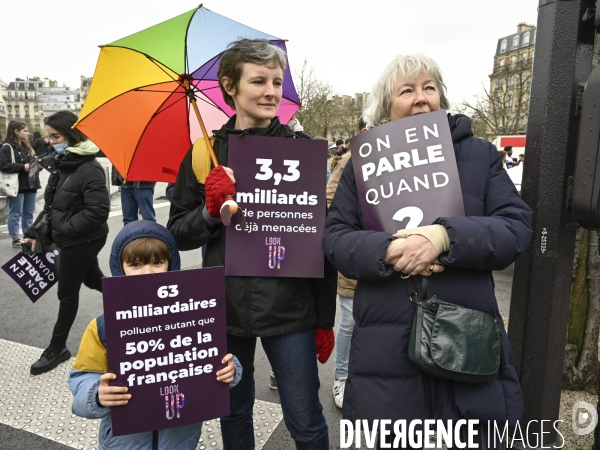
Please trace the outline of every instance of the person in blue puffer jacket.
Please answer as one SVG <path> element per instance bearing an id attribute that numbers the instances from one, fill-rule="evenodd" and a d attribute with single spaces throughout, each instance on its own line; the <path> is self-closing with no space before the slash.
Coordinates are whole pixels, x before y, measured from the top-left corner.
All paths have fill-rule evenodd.
<path id="1" fill-rule="evenodd" d="M 128 394 L 127 387 L 109 386 L 109 380 L 116 378 L 115 374 L 108 373 L 104 315 L 101 315 L 90 322 L 84 333 L 68 382 L 74 397 L 72 409 L 74 414 L 91 419 L 101 419 L 99 431 L 99 450 L 123 449 L 132 450 L 169 449 L 178 450 L 195 449 L 200 438 L 202 423 L 114 437 L 112 431 L 111 408 L 128 403 L 132 396 Z M 110 268 L 113 276 L 134 275 L 165 272 L 180 269 L 180 258 L 176 243 L 170 232 L 162 226 L 154 222 L 144 220 L 130 223 L 120 231 L 113 243 L 110 259 Z M 238 384 L 242 376 L 242 368 L 237 358 L 228 353 L 221 362 L 227 366 L 216 372 L 217 380 L 231 384 L 230 388 Z"/>

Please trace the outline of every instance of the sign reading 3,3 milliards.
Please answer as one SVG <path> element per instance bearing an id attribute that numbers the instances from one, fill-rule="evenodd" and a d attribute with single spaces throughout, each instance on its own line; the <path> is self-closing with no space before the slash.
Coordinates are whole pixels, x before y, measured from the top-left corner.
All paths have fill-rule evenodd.
<path id="1" fill-rule="evenodd" d="M 321 243 L 326 211 L 325 197 L 327 153 L 326 142 L 301 139 L 270 138 L 251 136 L 230 136 L 228 164 L 233 171 L 236 181 L 236 201 L 243 210 L 247 225 L 243 228 L 235 216 L 227 230 L 227 238 L 225 272 L 228 276 L 312 277 L 323 277 L 323 255 Z"/>
<path id="2" fill-rule="evenodd" d="M 261 166 L 261 172 L 257 173 L 255 179 L 265 181 L 274 178 L 274 184 L 278 186 L 282 179 L 285 181 L 292 182 L 298 180 L 300 177 L 300 173 L 297 169 L 300 163 L 298 160 L 284 160 L 283 162 L 284 166 L 288 166 L 288 173 L 282 177 L 281 173 L 273 173 L 272 168 L 271 170 L 272 159 L 267 159 L 257 158 L 255 162 Z"/>

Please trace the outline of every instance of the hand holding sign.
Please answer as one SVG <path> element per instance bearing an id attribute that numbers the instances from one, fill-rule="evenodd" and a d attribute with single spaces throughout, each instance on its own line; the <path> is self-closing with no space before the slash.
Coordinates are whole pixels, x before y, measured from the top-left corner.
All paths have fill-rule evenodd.
<path id="1" fill-rule="evenodd" d="M 105 407 L 110 407 L 124 405 L 128 403 L 129 399 L 131 399 L 131 394 L 127 394 L 128 389 L 127 387 L 113 386 L 108 385 L 109 381 L 115 379 L 116 375 L 112 373 L 105 373 L 100 378 L 100 384 L 98 390 L 98 399 L 100 404 Z"/>
<path id="2" fill-rule="evenodd" d="M 233 201 L 233 197 L 236 191 L 234 186 L 235 180 L 233 176 L 233 172 L 230 168 L 226 168 L 222 166 L 217 166 L 210 172 L 205 181 L 206 201 L 206 205 L 209 215 L 216 218 L 220 217 L 224 225 L 227 226 L 231 223 L 231 215 L 237 213 L 237 204 Z"/>

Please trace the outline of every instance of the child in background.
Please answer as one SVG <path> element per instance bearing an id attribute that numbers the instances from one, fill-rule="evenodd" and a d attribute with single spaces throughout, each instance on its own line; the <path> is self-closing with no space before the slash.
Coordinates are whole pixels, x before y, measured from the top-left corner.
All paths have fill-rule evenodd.
<path id="1" fill-rule="evenodd" d="M 200 438 L 202 423 L 114 437 L 112 433 L 111 408 L 127 404 L 131 397 L 127 387 L 110 386 L 108 381 L 116 378 L 116 374 L 108 373 L 108 365 L 105 338 L 104 316 L 102 315 L 90 322 L 84 333 L 76 359 L 68 381 L 71 390 L 74 396 L 73 413 L 79 416 L 92 419 L 102 418 L 99 430 L 99 446 L 100 450 L 117 449 L 174 449 L 178 450 L 195 449 Z M 144 220 L 130 223 L 121 230 L 113 242 L 110 258 L 110 268 L 113 276 L 135 275 L 166 272 L 180 269 L 180 257 L 174 238 L 166 228 L 154 222 Z M 236 357 L 228 353 L 221 362 L 227 366 L 216 372 L 217 380 L 230 384 L 230 388 L 236 386 L 242 375 L 242 368 Z M 153 448 L 153 441 L 159 446 Z"/>

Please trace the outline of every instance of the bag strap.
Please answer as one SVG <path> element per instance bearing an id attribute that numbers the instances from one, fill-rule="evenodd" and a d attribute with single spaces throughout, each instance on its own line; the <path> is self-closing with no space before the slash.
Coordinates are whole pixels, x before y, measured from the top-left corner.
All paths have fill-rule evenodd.
<path id="1" fill-rule="evenodd" d="M 415 347 L 414 349 L 415 359 L 420 362 L 421 360 L 421 345 L 423 321 L 423 310 L 425 306 L 428 309 L 437 310 L 437 308 L 429 306 L 425 303 L 420 301 L 412 280 L 410 276 L 402 276 L 408 291 L 415 310 L 416 317 L 415 330 L 416 334 L 415 339 Z M 422 372 L 424 393 L 426 398 L 427 408 L 427 415 L 428 419 L 433 419 L 433 404 L 432 385 L 434 379 L 424 372 Z M 427 299 L 427 289 L 428 281 L 427 277 L 423 277 L 422 286 L 422 293 L 424 298 Z"/>
<path id="2" fill-rule="evenodd" d="M 13 148 L 9 143 L 5 142 L 4 145 L 8 145 L 11 151 L 11 160 L 12 164 L 15 164 L 16 161 L 15 160 L 14 152 Z"/>
<path id="3" fill-rule="evenodd" d="M 415 307 L 416 308 L 420 303 L 418 295 L 415 289 L 414 284 L 409 274 L 407 277 L 401 276 L 405 284 L 409 294 L 411 301 Z"/>

